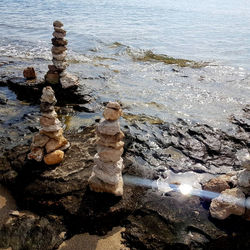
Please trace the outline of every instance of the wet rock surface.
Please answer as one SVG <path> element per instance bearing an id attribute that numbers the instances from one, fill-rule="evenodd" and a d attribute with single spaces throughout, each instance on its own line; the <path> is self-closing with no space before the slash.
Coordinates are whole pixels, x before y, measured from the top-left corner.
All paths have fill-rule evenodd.
<path id="1" fill-rule="evenodd" d="M 20 208 L 30 210 L 41 216 L 32 222 L 39 221 L 49 213 L 53 212 L 62 217 L 69 237 L 77 233 L 82 233 L 86 232 L 104 235 L 115 226 L 125 226 L 123 236 L 126 240 L 126 245 L 131 249 L 218 249 L 222 247 L 229 249 L 246 249 L 250 243 L 249 222 L 240 217 L 231 216 L 223 222 L 210 218 L 206 203 L 197 196 L 184 196 L 177 192 L 163 193 L 141 185 L 131 185 L 124 182 L 124 197 L 115 197 L 110 194 L 102 194 L 91 192 L 88 186 L 88 180 L 94 165 L 95 145 L 97 138 L 94 126 L 84 128 L 82 132 L 65 134 L 71 143 L 71 147 L 66 151 L 64 161 L 59 165 L 46 167 L 41 163 L 26 160 L 29 149 L 28 142 L 4 152 L 1 156 L 0 170 L 1 174 L 1 180 L 13 193 Z M 242 168 L 236 156 L 238 150 L 249 149 L 249 133 L 239 125 L 241 140 L 237 139 L 238 133 L 234 136 L 208 126 L 199 124 L 191 126 L 181 120 L 176 124 L 151 125 L 147 123 L 134 122 L 130 124 L 123 121 L 123 130 L 126 134 L 124 158 L 125 166 L 123 173 L 126 177 L 130 175 L 152 180 L 167 180 L 168 174 L 179 174 L 192 173 L 196 175 L 201 184 L 215 176 L 233 171 L 238 171 Z M 18 221 L 14 227 L 1 229 L 0 235 L 10 235 L 11 230 L 18 230 Z M 44 227 L 52 227 L 53 223 L 46 222 Z M 32 239 L 40 237 L 36 235 L 31 235 Z"/>

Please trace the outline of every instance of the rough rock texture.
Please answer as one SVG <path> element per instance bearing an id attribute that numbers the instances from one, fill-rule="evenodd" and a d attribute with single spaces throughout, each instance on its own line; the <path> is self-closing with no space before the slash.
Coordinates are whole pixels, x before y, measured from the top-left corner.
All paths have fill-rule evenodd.
<path id="1" fill-rule="evenodd" d="M 26 79 L 31 80 L 36 78 L 36 74 L 34 68 L 32 67 L 27 67 L 25 70 L 24 68 L 23 75 Z"/>
<path id="2" fill-rule="evenodd" d="M 44 217 L 40 217 L 34 214 L 27 212 L 17 212 L 10 215 L 7 221 L 0 230 L 0 248 L 3 249 L 10 248 L 14 250 L 26 249 L 29 250 L 36 249 L 41 250 L 48 249 L 54 249 L 58 247 L 62 243 L 63 239 L 61 236 L 65 229 L 61 221 L 56 218 L 56 216 Z"/>
<path id="3" fill-rule="evenodd" d="M 126 168 L 122 171 L 125 176 L 131 175 L 138 177 L 141 181 L 129 186 L 125 178 L 123 197 L 118 197 L 108 194 L 91 192 L 88 187 L 88 179 L 94 166 L 95 144 L 97 140 L 94 127 L 83 128 L 82 132 L 67 134 L 67 138 L 73 143 L 68 151 L 63 162 L 58 166 L 45 167 L 44 163 L 38 163 L 34 164 L 27 160 L 27 154 L 29 150 L 29 142 L 19 142 L 19 146 L 6 148 L 0 152 L 0 181 L 11 189 L 17 200 L 19 206 L 41 213 L 46 214 L 51 212 L 62 215 L 70 237 L 76 233 L 88 232 L 92 234 L 97 233 L 103 235 L 114 226 L 121 225 L 126 228 L 123 236 L 130 249 L 248 249 L 250 244 L 250 222 L 239 216 L 230 216 L 224 221 L 211 218 L 208 209 L 198 196 L 185 196 L 173 191 L 165 194 L 154 189 L 148 184 L 147 179 L 158 181 L 160 177 L 164 182 L 170 173 L 179 177 L 186 173 L 194 174 L 202 185 L 215 176 L 241 170 L 241 163 L 236 156 L 238 150 L 249 149 L 249 132 L 240 127 L 239 132 L 231 135 L 204 125 L 188 125 L 182 121 L 176 124 L 152 125 L 145 123 L 122 124 L 126 134 L 124 160 Z M 22 235 L 21 229 L 17 235 Z M 37 236 L 32 236 L 34 240 Z"/>
<path id="4" fill-rule="evenodd" d="M 203 185 L 203 189 L 206 190 L 218 193 L 220 193 L 225 190 L 228 189 L 230 189 L 231 176 L 225 175 L 221 175 L 221 176 L 214 178 L 213 178 L 207 182 Z"/>
<path id="5" fill-rule="evenodd" d="M 217 219 L 223 220 L 225 219 L 232 214 L 237 215 L 243 215 L 245 212 L 245 196 L 243 192 L 239 189 L 238 188 L 234 188 L 232 189 L 228 189 L 222 192 L 221 193 L 217 198 L 213 199 L 210 206 L 210 210 L 211 216 Z"/>

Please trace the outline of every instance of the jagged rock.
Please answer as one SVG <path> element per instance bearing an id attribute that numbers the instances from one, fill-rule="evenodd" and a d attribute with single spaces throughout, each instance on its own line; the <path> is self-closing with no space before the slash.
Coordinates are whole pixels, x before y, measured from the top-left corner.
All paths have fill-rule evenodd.
<path id="1" fill-rule="evenodd" d="M 123 148 L 115 149 L 111 147 L 106 147 L 98 145 L 97 147 L 97 151 L 100 158 L 103 162 L 115 162 L 119 161 L 121 156 L 123 153 Z"/>
<path id="2" fill-rule="evenodd" d="M 42 147 L 40 148 L 44 147 L 49 140 L 50 139 L 49 137 L 45 135 L 41 135 L 40 133 L 36 133 L 33 138 L 32 143 L 32 147 Z"/>
<path id="3" fill-rule="evenodd" d="M 75 86 L 78 86 L 79 85 L 79 81 L 78 77 L 75 76 L 68 73 L 62 73 L 61 76 L 60 80 L 62 87 L 63 88 L 67 88 Z"/>
<path id="4" fill-rule="evenodd" d="M 36 162 L 41 162 L 43 158 L 44 155 L 43 150 L 42 148 L 38 147 L 34 148 L 32 148 L 30 153 L 28 155 L 28 159 L 31 160 L 33 160 L 31 159 L 38 161 Z"/>
<path id="5" fill-rule="evenodd" d="M 228 189 L 224 191 L 216 198 L 212 200 L 209 211 L 210 211 L 212 217 L 217 218 L 215 219 L 223 220 L 230 216 L 231 214 L 238 215 L 243 215 L 245 212 L 245 196 L 243 192 L 239 189 L 238 188 L 234 188 L 232 189 Z"/>
<path id="6" fill-rule="evenodd" d="M 46 145 L 45 148 L 46 148 L 46 152 L 49 153 L 66 145 L 67 143 L 67 139 L 62 136 L 57 139 L 50 139 Z"/>
<path id="7" fill-rule="evenodd" d="M 26 67 L 28 68 L 24 69 L 23 74 L 24 77 L 29 80 L 36 79 L 36 75 L 35 71 L 33 67 Z"/>
<path id="8" fill-rule="evenodd" d="M 53 22 L 53 26 L 56 27 L 60 28 L 63 27 L 63 23 L 57 20 Z"/>
<path id="9" fill-rule="evenodd" d="M 222 175 L 215 178 L 210 179 L 210 180 L 203 185 L 203 189 L 206 190 L 213 192 L 220 193 L 225 190 L 228 189 L 230 189 L 231 176 L 226 175 Z"/>
<path id="10" fill-rule="evenodd" d="M 243 169 L 245 170 L 239 172 L 237 176 L 238 185 L 241 187 L 244 192 L 245 193 L 250 195 L 250 171 L 246 170 L 248 169 Z"/>
<path id="11" fill-rule="evenodd" d="M 64 152 L 60 150 L 56 150 L 44 156 L 44 162 L 48 165 L 53 165 L 61 163 L 64 157 Z"/>
<path id="12" fill-rule="evenodd" d="M 52 46 L 52 50 L 51 48 L 52 54 L 61 54 L 67 50 L 68 49 L 64 46 Z M 62 33 L 57 33 L 60 34 Z"/>
<path id="13" fill-rule="evenodd" d="M 103 120 L 98 126 L 97 131 L 102 134 L 109 135 L 113 136 L 119 133 L 120 132 L 120 128 L 119 123 L 116 119 L 116 121 L 109 121 Z"/>

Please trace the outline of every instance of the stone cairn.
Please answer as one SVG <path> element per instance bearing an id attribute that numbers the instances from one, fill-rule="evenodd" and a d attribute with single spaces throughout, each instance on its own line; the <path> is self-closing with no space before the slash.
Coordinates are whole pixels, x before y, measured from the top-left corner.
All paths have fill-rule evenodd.
<path id="1" fill-rule="evenodd" d="M 242 216 L 246 219 L 250 221 L 250 154 L 247 152 L 241 152 L 239 159 L 244 170 L 239 171 L 237 174 L 228 175 L 224 175 L 212 179 L 206 183 L 205 188 L 206 190 L 219 193 L 218 197 L 212 199 L 209 210 L 212 217 L 222 220 L 228 217 L 233 214 L 235 215 Z"/>
<path id="2" fill-rule="evenodd" d="M 66 138 L 63 135 L 63 130 L 61 126 L 61 122 L 58 119 L 54 107 L 56 100 L 53 89 L 49 85 L 43 89 L 42 96 L 40 100 L 41 101 L 40 108 L 42 115 L 40 118 L 40 122 L 41 128 L 38 133 L 34 135 L 31 146 L 31 151 L 28 155 L 28 159 L 32 159 L 38 162 L 44 161 L 47 165 L 52 165 L 60 163 L 64 157 L 64 152 L 70 145 Z"/>
<path id="3" fill-rule="evenodd" d="M 68 65 L 66 61 L 67 50 L 66 46 L 68 42 L 64 37 L 66 36 L 66 32 L 63 28 L 63 23 L 59 21 L 55 21 L 53 24 L 54 28 L 53 36 L 52 41 L 51 39 L 53 45 L 51 50 L 53 59 L 52 58 L 53 65 L 48 65 L 49 70 L 45 76 L 45 81 L 50 84 L 61 84 L 62 88 L 67 88 L 79 85 L 79 81 L 77 77 L 72 75 L 65 71 Z"/>
<path id="4" fill-rule="evenodd" d="M 124 133 L 120 129 L 120 125 L 118 120 L 121 116 L 122 112 L 120 105 L 116 102 L 109 102 L 106 107 L 103 114 L 104 118 L 98 126 L 96 131 L 98 136 L 97 147 L 97 153 L 94 158 L 95 164 L 93 168 L 91 177 L 89 179 L 89 185 L 91 190 L 97 192 L 104 192 L 111 193 L 117 196 L 123 196 L 123 181 L 122 177 L 123 163 L 123 159 L 120 157 L 123 153 L 123 149 L 124 143 L 122 140 L 124 137 Z"/>

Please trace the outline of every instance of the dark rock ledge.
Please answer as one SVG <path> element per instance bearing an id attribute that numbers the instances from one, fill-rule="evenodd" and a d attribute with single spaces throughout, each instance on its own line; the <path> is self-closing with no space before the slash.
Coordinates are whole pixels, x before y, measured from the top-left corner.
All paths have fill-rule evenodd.
<path id="1" fill-rule="evenodd" d="M 95 153 L 95 126 L 85 128 L 82 132 L 65 134 L 72 144 L 64 160 L 59 166 L 50 167 L 27 160 L 30 142 L 26 141 L 12 149 L 3 151 L 0 158 L 0 182 L 9 188 L 16 199 L 20 212 L 29 210 L 36 214 L 31 216 L 28 212 L 10 218 L 0 229 L 0 247 L 6 248 L 10 246 L 14 249 L 44 249 L 45 242 L 48 249 L 56 248 L 63 240 L 65 231 L 67 239 L 77 233 L 87 232 L 94 234 L 104 235 L 114 227 L 119 225 L 126 228 L 123 237 L 127 246 L 133 249 L 248 249 L 250 245 L 250 223 L 240 217 L 232 216 L 224 221 L 215 220 L 210 217 L 206 202 L 200 197 L 183 195 L 173 191 L 165 194 L 151 188 L 125 183 L 124 196 L 120 198 L 107 194 L 94 193 L 89 190 L 87 182 L 93 166 L 93 157 Z M 205 125 L 196 125 L 190 126 L 181 120 L 176 124 L 151 125 L 147 123 L 138 123 L 126 124 L 122 127 L 126 135 L 126 141 L 124 157 L 126 167 L 123 174 L 127 176 L 135 176 L 150 180 L 165 179 L 169 170 L 174 174 L 190 172 L 197 176 L 202 176 L 201 182 L 217 175 L 234 171 L 238 171 L 241 167 L 236 155 L 237 151 L 243 149 L 249 149 L 249 109 L 245 108 L 242 118 L 231 118 L 238 127 L 238 131 L 233 136 Z"/>

